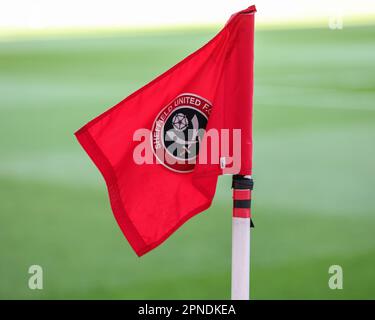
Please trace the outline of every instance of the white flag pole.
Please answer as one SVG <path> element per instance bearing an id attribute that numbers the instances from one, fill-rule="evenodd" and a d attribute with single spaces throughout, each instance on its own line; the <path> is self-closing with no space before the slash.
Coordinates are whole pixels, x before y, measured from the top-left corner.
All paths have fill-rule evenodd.
<path id="1" fill-rule="evenodd" d="M 253 181 L 251 176 L 245 176 L 235 175 L 233 178 L 233 182 L 232 186 L 233 190 L 233 206 L 232 229 L 232 265 L 231 288 L 231 300 L 250 300 L 250 250 L 251 218 L 250 204 L 251 198 L 251 191 L 253 187 Z"/>

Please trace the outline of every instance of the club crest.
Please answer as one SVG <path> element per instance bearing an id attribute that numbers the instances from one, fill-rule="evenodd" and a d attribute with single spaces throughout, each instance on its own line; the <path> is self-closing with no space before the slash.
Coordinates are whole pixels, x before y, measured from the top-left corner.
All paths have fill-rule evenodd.
<path id="1" fill-rule="evenodd" d="M 197 95 L 189 93 L 184 93 L 175 98 L 173 101 L 163 108 L 156 118 L 152 128 L 152 149 L 159 162 L 172 171 L 184 173 L 193 171 L 195 164 L 195 160 L 199 151 L 199 146 L 202 140 L 208 120 L 212 107 L 211 103 L 205 99 Z"/>

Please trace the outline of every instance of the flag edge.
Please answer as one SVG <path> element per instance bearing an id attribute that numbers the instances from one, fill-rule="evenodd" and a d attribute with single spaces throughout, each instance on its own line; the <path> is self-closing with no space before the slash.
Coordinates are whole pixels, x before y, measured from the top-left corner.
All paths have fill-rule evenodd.
<path id="1" fill-rule="evenodd" d="M 212 198 L 205 196 L 209 199 L 198 207 L 184 215 L 181 219 L 160 238 L 154 242 L 147 244 L 142 237 L 128 216 L 124 207 L 120 194 L 119 189 L 113 167 L 100 148 L 92 137 L 88 130 L 84 129 L 74 134 L 82 147 L 103 176 L 106 184 L 112 211 L 116 221 L 126 239 L 139 258 L 160 245 L 165 241 L 179 228 L 190 219 L 196 215 L 208 209 L 212 203 Z"/>
<path id="2" fill-rule="evenodd" d="M 244 13 L 249 14 L 256 13 L 256 9 L 255 5 L 251 5 L 251 6 L 243 10 L 237 12 L 233 14 L 233 18 L 229 19 L 229 20 L 217 33 L 217 34 L 202 46 L 189 54 L 184 58 L 180 61 L 160 74 L 152 80 L 141 87 L 126 97 L 116 104 L 106 110 L 102 113 L 91 120 L 75 132 L 75 134 L 79 133 L 79 132 L 89 128 L 97 122 L 103 118 L 109 113 L 122 106 L 122 104 L 135 97 L 147 88 L 152 86 L 153 84 L 167 76 L 176 69 L 186 63 L 207 47 L 212 43 L 218 39 L 224 32 L 228 30 L 229 26 L 234 23 L 235 18 Z"/>

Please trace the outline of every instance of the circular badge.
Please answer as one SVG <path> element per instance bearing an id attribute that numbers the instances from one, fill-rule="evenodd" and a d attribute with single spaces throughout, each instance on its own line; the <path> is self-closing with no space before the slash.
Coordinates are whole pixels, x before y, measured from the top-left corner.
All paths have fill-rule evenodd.
<path id="1" fill-rule="evenodd" d="M 152 128 L 152 148 L 157 160 L 167 168 L 173 171 L 183 173 L 190 172 L 194 169 L 196 158 L 199 152 L 199 147 L 203 137 L 208 120 L 212 107 L 211 103 L 207 100 L 197 95 L 188 93 L 184 93 L 175 98 L 173 101 L 163 108 L 156 118 Z"/>

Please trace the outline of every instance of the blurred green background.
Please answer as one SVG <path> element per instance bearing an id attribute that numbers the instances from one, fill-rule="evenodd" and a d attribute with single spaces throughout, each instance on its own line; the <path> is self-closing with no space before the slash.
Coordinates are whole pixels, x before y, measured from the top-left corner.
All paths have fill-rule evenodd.
<path id="1" fill-rule="evenodd" d="M 75 140 L 73 132 L 85 123 L 152 79 L 204 44 L 217 32 L 218 28 L 145 31 L 81 36 L 0 41 L 0 298 L 41 299 L 230 299 L 231 223 L 231 200 L 230 177 L 221 177 L 213 206 L 187 223 L 160 247 L 140 259 L 136 256 L 121 233 L 112 215 L 102 177 Z M 254 165 L 255 186 L 253 208 L 255 227 L 252 233 L 251 288 L 253 299 L 375 299 L 375 203 L 374 199 L 375 175 L 375 29 L 372 25 L 365 27 L 349 27 L 339 30 L 313 28 L 309 29 L 256 30 L 254 125 L 255 154 Z M 44 272 L 44 290 L 28 289 L 28 267 L 34 264 L 42 265 Z M 335 264 L 342 265 L 344 273 L 344 290 L 328 289 L 328 267 Z"/>

